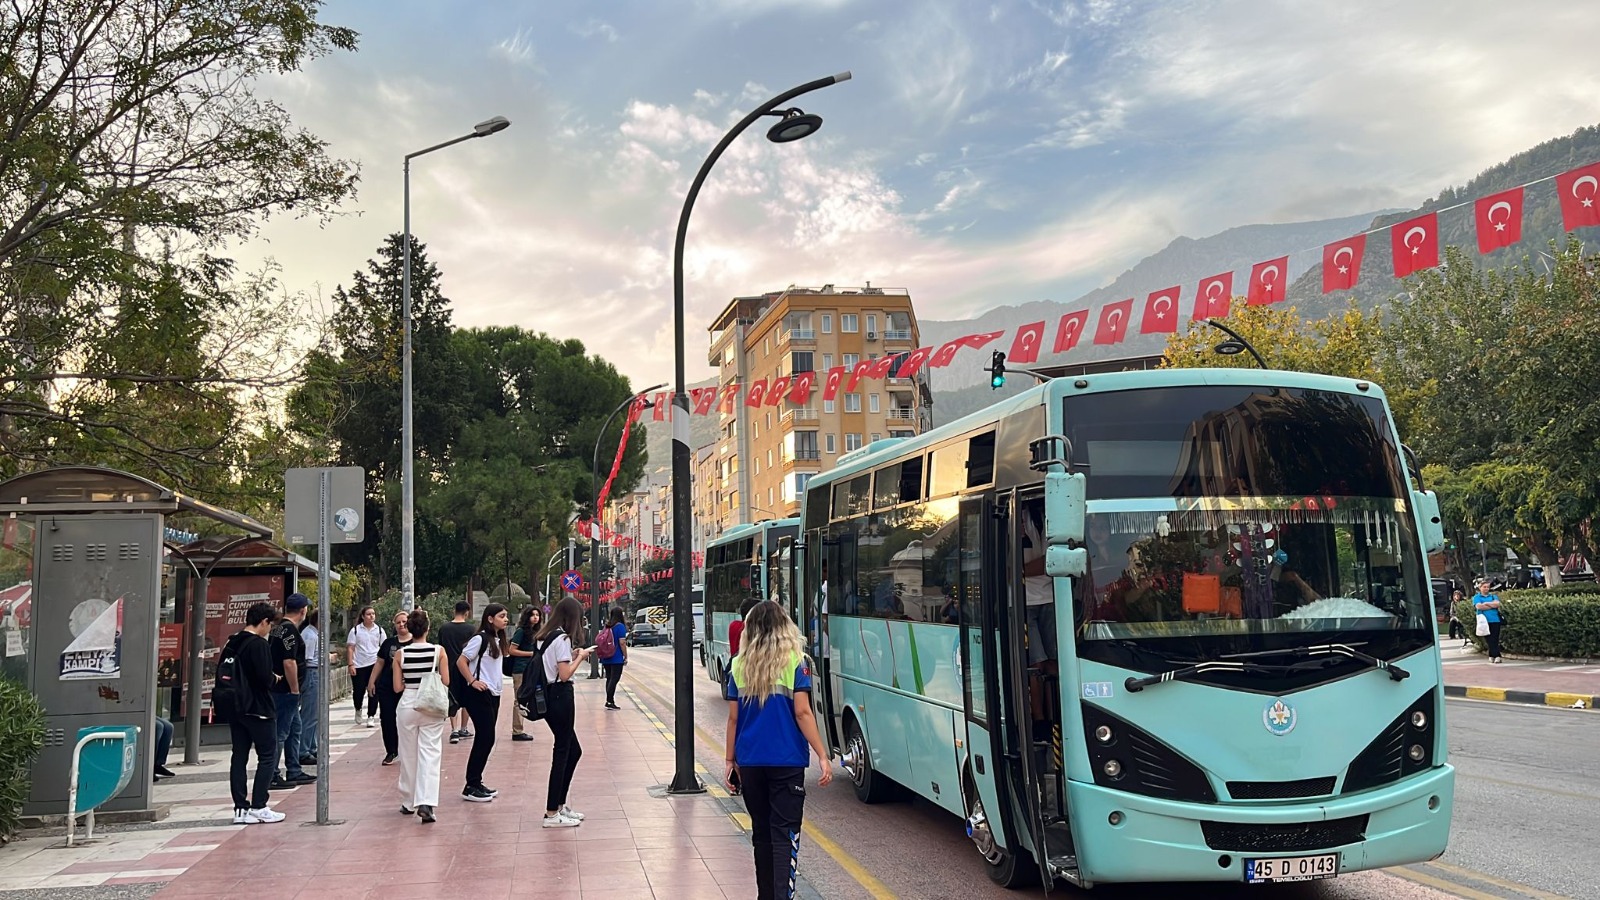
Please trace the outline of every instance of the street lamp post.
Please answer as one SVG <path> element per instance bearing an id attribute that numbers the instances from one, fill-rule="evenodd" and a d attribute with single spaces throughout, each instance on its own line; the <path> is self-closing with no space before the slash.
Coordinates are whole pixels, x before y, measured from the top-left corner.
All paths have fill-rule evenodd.
<path id="1" fill-rule="evenodd" d="M 594 503 L 590 531 L 591 549 L 590 556 L 593 575 L 591 579 L 591 613 L 595 635 L 603 625 L 599 599 L 599 522 L 601 514 L 599 503 L 599 450 L 605 435 L 616 414 L 634 402 L 635 397 L 648 394 L 667 385 L 658 384 L 628 397 L 609 414 L 597 435 L 593 456 L 591 494 Z M 597 654 L 590 654 L 591 664 L 589 678 L 600 678 L 599 660 Z M 642 404 L 643 408 L 652 408 L 653 402 L 647 399 Z"/>
<path id="2" fill-rule="evenodd" d="M 404 156 L 403 168 L 404 192 L 403 283 L 401 314 L 403 336 L 402 359 L 402 439 L 401 453 L 402 475 L 401 546 L 401 605 L 404 610 L 413 610 L 415 583 L 413 458 L 414 435 L 413 430 L 411 287 L 410 168 L 412 159 L 470 139 L 485 137 L 503 130 L 512 124 L 505 117 L 497 116 L 474 125 L 473 132 Z"/>
<path id="3" fill-rule="evenodd" d="M 780 120 L 766 134 L 774 143 L 786 143 L 806 137 L 821 128 L 821 117 L 794 108 L 779 110 L 779 106 L 800 95 L 850 79 L 849 71 L 803 84 L 779 94 L 748 114 L 724 136 L 701 166 L 685 198 L 676 231 L 673 264 L 675 373 L 672 424 L 672 534 L 674 553 L 673 581 L 675 597 L 674 652 L 675 688 L 674 693 L 675 775 L 667 791 L 675 794 L 704 792 L 704 787 L 694 773 L 694 700 L 692 638 L 692 496 L 690 486 L 689 410 L 686 386 L 683 251 L 690 215 L 699 192 L 712 167 L 732 141 L 762 116 L 776 116 Z"/>

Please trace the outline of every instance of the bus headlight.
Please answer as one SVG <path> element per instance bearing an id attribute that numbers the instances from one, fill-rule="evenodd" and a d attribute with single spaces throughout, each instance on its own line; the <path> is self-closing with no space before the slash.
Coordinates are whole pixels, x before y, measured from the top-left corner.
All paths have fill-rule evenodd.
<path id="1" fill-rule="evenodd" d="M 1427 714 L 1421 710 L 1416 710 L 1411 713 L 1410 723 L 1413 728 L 1419 730 L 1426 728 L 1428 721 Z"/>
<path id="2" fill-rule="evenodd" d="M 1110 744 L 1114 738 L 1114 734 L 1111 728 L 1106 725 L 1098 725 L 1094 731 L 1094 736 L 1096 740 L 1102 744 Z"/>
<path id="3" fill-rule="evenodd" d="M 1421 762 L 1425 759 L 1426 751 L 1421 744 L 1414 744 L 1409 747 L 1407 753 L 1408 757 L 1414 762 Z"/>
<path id="4" fill-rule="evenodd" d="M 1103 764 L 1102 770 L 1107 777 L 1114 779 L 1118 778 L 1122 775 L 1123 769 L 1122 765 L 1118 760 L 1110 759 Z"/>

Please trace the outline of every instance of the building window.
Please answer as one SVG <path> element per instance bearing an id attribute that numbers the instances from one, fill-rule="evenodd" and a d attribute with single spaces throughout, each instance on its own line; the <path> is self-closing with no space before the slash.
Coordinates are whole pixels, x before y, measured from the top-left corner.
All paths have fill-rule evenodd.
<path id="1" fill-rule="evenodd" d="M 859 354 L 849 353 L 842 354 L 842 364 L 847 371 L 852 371 L 859 361 Z"/>
<path id="2" fill-rule="evenodd" d="M 797 473 L 794 475 L 796 492 L 797 496 L 803 496 L 812 475 L 811 473 Z"/>
<path id="3" fill-rule="evenodd" d="M 770 431 L 772 425 L 772 417 L 773 413 L 769 410 L 766 414 L 766 424 Z"/>
<path id="4" fill-rule="evenodd" d="M 840 319 L 840 327 L 841 333 L 854 333 L 858 332 L 858 316 L 855 314 L 841 314 Z"/>
<path id="5" fill-rule="evenodd" d="M 758 456 L 754 461 L 753 470 L 753 474 L 759 474 L 761 470 L 761 461 Z"/>
<path id="6" fill-rule="evenodd" d="M 819 458 L 817 439 L 817 431 L 797 431 L 793 433 L 794 445 L 794 458 L 804 460 L 814 460 Z"/>
<path id="7" fill-rule="evenodd" d="M 831 455 L 837 453 L 835 440 L 836 436 L 834 433 L 827 433 L 824 437 L 824 446 L 825 452 Z"/>
<path id="8" fill-rule="evenodd" d="M 827 334 L 833 332 L 833 315 L 824 313 L 820 315 L 821 329 L 821 333 Z"/>
<path id="9" fill-rule="evenodd" d="M 812 351 L 796 351 L 791 354 L 791 359 L 790 374 L 815 371 L 813 363 L 814 355 Z"/>
<path id="10" fill-rule="evenodd" d="M 879 433 L 873 433 L 870 435 L 870 439 L 869 443 L 878 441 L 881 439 Z"/>
<path id="11" fill-rule="evenodd" d="M 822 356 L 822 370 L 825 371 L 833 367 L 833 354 L 829 353 L 824 353 Z"/>
<path id="12" fill-rule="evenodd" d="M 861 435 L 858 433 L 845 433 L 845 451 L 848 452 L 860 449 L 861 445 Z"/>
<path id="13" fill-rule="evenodd" d="M 844 411 L 847 413 L 857 413 L 861 412 L 861 395 L 858 393 L 846 393 L 844 396 Z"/>
<path id="14" fill-rule="evenodd" d="M 753 421 L 751 427 L 752 439 L 759 439 L 759 435 L 760 423 Z"/>
<path id="15" fill-rule="evenodd" d="M 869 395 L 869 411 L 872 413 L 880 413 L 880 395 L 875 393 Z"/>
<path id="16" fill-rule="evenodd" d="M 827 414 L 831 414 L 835 413 L 836 406 L 835 405 L 836 401 L 832 399 L 825 399 L 823 402 L 823 412 Z"/>
<path id="17" fill-rule="evenodd" d="M 868 314 L 866 317 L 866 330 L 871 333 L 875 333 L 878 331 L 877 324 L 878 318 L 876 314 Z"/>
<path id="18" fill-rule="evenodd" d="M 766 462 L 769 469 L 773 466 L 773 451 L 769 448 L 766 453 Z"/>
<path id="19" fill-rule="evenodd" d="M 773 505 L 774 501 L 774 493 L 773 489 L 769 487 L 767 497 L 767 502 L 769 509 Z"/>

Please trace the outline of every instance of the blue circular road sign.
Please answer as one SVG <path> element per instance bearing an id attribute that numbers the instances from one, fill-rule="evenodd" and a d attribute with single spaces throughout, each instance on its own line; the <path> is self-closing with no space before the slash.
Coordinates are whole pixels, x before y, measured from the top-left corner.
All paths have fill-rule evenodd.
<path id="1" fill-rule="evenodd" d="M 562 574 L 560 581 L 561 587 L 566 591 L 578 591 L 582 585 L 582 578 L 579 572 L 575 570 L 568 570 Z"/>

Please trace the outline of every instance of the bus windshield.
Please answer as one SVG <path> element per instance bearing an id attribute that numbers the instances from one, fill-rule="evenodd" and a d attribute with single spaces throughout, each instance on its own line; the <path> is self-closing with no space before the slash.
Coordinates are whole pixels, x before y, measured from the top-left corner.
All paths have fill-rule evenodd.
<path id="1" fill-rule="evenodd" d="M 1080 395 L 1066 399 L 1066 429 L 1077 464 L 1086 468 L 1090 513 L 1086 526 L 1091 570 L 1077 585 L 1075 609 L 1082 655 L 1127 665 L 1127 654 L 1091 649 L 1096 642 L 1137 642 L 1149 668 L 1149 653 L 1192 659 L 1334 641 L 1369 644 L 1367 652 L 1387 658 L 1409 651 L 1431 626 L 1425 574 L 1409 508 L 1409 495 L 1385 409 L 1377 398 L 1321 390 L 1238 386 L 1195 386 Z"/>

